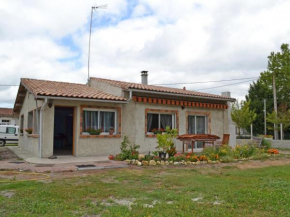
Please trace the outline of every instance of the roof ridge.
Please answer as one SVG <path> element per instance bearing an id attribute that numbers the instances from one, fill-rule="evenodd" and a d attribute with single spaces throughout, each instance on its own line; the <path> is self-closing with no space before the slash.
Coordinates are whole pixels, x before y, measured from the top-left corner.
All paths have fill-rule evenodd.
<path id="1" fill-rule="evenodd" d="M 72 84 L 84 86 L 88 86 L 85 84 L 70 82 L 56 81 L 48 80 L 41 79 L 27 78 L 21 78 L 21 82 L 23 80 L 31 80 L 38 81 L 53 82 L 59 83 Z"/>

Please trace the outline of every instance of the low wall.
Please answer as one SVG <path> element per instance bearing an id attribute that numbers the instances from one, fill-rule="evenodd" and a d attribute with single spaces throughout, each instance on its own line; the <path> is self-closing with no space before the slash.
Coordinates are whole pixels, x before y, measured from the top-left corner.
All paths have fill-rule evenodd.
<path id="1" fill-rule="evenodd" d="M 271 147 L 274 148 L 290 148 L 290 140 L 269 140 L 271 143 Z M 248 139 L 237 139 L 236 142 L 236 144 L 240 144 L 241 145 L 249 143 L 252 140 Z"/>

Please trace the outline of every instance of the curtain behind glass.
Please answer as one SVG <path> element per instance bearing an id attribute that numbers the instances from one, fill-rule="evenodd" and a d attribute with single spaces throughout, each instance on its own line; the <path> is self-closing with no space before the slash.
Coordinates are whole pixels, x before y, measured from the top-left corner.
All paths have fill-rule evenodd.
<path id="1" fill-rule="evenodd" d="M 195 131 L 195 116 L 188 116 L 188 133 L 191 134 L 196 134 Z"/>
<path id="2" fill-rule="evenodd" d="M 196 130 L 197 134 L 205 134 L 206 132 L 205 116 L 196 116 L 196 120 L 197 124 L 196 123 L 197 128 Z"/>
<path id="3" fill-rule="evenodd" d="M 168 125 L 169 126 L 171 130 L 172 128 L 172 117 L 171 113 L 170 115 L 165 114 L 161 114 L 160 117 L 161 124 L 161 128 L 165 129 Z"/>
<path id="4" fill-rule="evenodd" d="M 148 133 L 151 129 L 153 117 L 153 114 L 147 114 L 147 131 Z"/>
<path id="5" fill-rule="evenodd" d="M 100 112 L 100 118 L 101 122 L 100 124 L 103 131 L 104 132 L 109 132 L 110 127 L 111 128 L 114 128 L 115 124 L 115 113 L 113 112 Z"/>
<path id="6" fill-rule="evenodd" d="M 93 129 L 97 130 L 98 128 L 98 112 L 96 111 L 83 111 L 83 132 L 85 132 L 89 129 Z"/>

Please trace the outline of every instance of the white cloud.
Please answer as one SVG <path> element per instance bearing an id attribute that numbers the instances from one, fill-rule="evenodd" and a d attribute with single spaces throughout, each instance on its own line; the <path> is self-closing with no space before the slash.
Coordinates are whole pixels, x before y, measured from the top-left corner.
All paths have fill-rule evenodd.
<path id="1" fill-rule="evenodd" d="M 181 1 L 173 0 L 138 0 L 134 3 L 128 3 L 124 0 L 101 0 L 98 4 L 108 4 L 108 10 L 98 10 L 94 15 L 94 25 L 99 27 L 93 29 L 91 52 L 91 75 L 101 77 L 140 82 L 140 70 L 149 70 L 149 83 L 169 83 L 232 79 L 258 76 L 267 66 L 267 57 L 271 51 L 278 51 L 281 43 L 290 43 L 290 28 L 288 24 L 289 16 L 290 2 L 285 0 L 273 0 L 241 1 L 219 0 L 210 1 L 186 0 Z M 26 77 L 77 82 L 85 82 L 87 78 L 88 22 L 90 18 L 91 7 L 96 1 L 71 1 L 67 0 L 55 1 L 25 1 L 3 1 L 0 5 L 0 79 L 2 84 L 18 84 L 21 77 Z M 234 97 L 242 98 L 247 92 L 249 84 L 240 84 L 233 86 L 209 90 L 205 92 L 218 93 L 229 89 Z M 14 100 L 18 88 L 0 87 L 0 106 L 14 105 L 7 100 Z M 232 82 L 185 85 L 189 89 L 200 89 L 228 84 Z M 63 40 L 66 36 L 71 36 L 72 41 Z"/>

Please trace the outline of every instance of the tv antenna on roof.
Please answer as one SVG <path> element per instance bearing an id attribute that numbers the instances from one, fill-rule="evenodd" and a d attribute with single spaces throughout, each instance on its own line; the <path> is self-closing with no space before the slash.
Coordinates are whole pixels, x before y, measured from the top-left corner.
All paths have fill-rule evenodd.
<path id="1" fill-rule="evenodd" d="M 89 41 L 88 56 L 88 84 L 89 86 L 90 72 L 90 52 L 91 36 L 92 22 L 93 12 L 96 11 L 97 13 L 97 9 L 107 9 L 108 5 L 106 4 L 104 5 L 96 6 L 92 6 L 91 13 L 90 28 Z"/>

